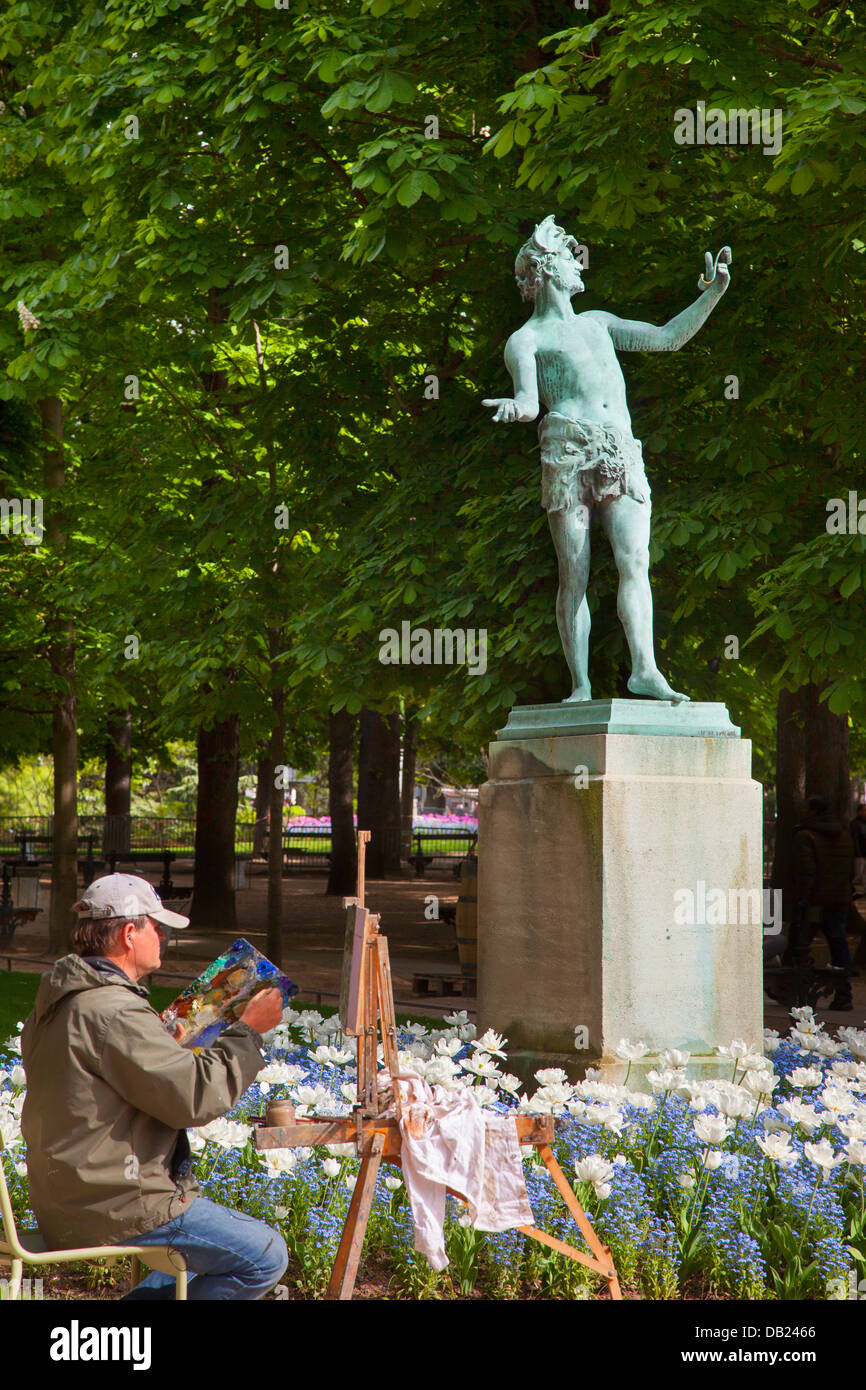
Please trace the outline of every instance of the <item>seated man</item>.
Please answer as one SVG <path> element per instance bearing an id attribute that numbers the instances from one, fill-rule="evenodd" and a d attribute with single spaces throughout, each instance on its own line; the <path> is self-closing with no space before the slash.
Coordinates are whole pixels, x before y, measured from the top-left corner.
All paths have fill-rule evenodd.
<path id="1" fill-rule="evenodd" d="M 282 1236 L 259 1221 L 202 1198 L 193 1175 L 186 1127 L 203 1125 L 234 1107 L 262 1067 L 261 1035 L 281 1021 L 282 999 L 276 988 L 260 992 L 247 1006 L 242 1019 L 226 1028 L 213 1046 L 197 1054 L 178 1045 L 149 1003 L 139 980 L 159 966 L 165 927 L 186 928 L 189 919 L 165 909 L 151 884 L 137 876 L 113 874 L 94 880 L 76 905 L 78 919 L 73 938 L 74 954 L 58 960 L 42 978 L 34 1006 L 21 1035 L 22 1058 L 28 1081 L 21 1122 L 26 1145 L 32 1207 L 49 1248 L 110 1244 L 169 1244 L 183 1254 L 190 1272 L 189 1299 L 260 1300 L 287 1268 L 287 1251 Z M 130 1295 L 130 1299 L 173 1299 L 174 1278 L 153 1271 Z"/>

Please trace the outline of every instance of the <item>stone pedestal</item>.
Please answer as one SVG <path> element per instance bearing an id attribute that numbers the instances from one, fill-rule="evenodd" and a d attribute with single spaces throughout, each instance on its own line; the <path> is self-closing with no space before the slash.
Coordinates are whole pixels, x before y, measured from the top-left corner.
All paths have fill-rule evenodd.
<path id="1" fill-rule="evenodd" d="M 489 779 L 481 788 L 479 815 L 479 1031 L 491 1026 L 509 1037 L 509 1053 L 521 1067 L 600 1062 L 604 1073 L 621 1080 L 626 1068 L 610 1056 L 619 1039 L 642 1040 L 653 1053 L 674 1046 L 693 1053 L 692 1071 L 718 1072 L 712 1050 L 738 1036 L 759 1045 L 763 1026 L 762 959 L 762 787 L 751 778 L 751 746 L 731 723 L 724 705 L 612 700 L 516 708 L 490 748 Z M 586 1048 L 574 1051 L 575 1027 L 586 1028 Z"/>

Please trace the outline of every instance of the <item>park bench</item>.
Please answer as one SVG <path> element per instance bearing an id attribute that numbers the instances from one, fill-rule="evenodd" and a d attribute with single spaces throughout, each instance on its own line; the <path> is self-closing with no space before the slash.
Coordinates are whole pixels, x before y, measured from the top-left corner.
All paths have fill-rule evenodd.
<path id="1" fill-rule="evenodd" d="M 164 901 L 174 895 L 175 890 L 171 878 L 171 863 L 179 857 L 177 850 L 156 849 L 158 850 L 132 850 L 128 852 L 109 851 L 101 861 L 109 873 L 115 873 L 117 864 L 163 863 L 163 876 L 157 887 L 158 894 Z M 85 878 L 85 886 L 89 886 L 93 876 L 92 872 L 90 878 Z"/>
<path id="2" fill-rule="evenodd" d="M 0 891 L 0 939 L 11 940 L 17 927 L 33 921 L 39 914 L 41 909 L 20 907 L 13 903 L 11 888 L 11 870 L 16 862 L 4 861 L 2 867 L 2 891 Z"/>
<path id="3" fill-rule="evenodd" d="M 450 867 L 454 878 L 460 878 L 463 862 L 476 853 L 477 841 L 477 831 L 472 832 L 420 830 L 414 832 L 415 850 L 409 857 L 408 862 L 414 865 L 417 876 L 421 877 L 429 867 Z M 465 847 L 452 848 L 461 840 L 465 841 Z M 450 849 L 436 846 L 438 840 L 439 846 L 450 845 Z M 422 849 L 422 839 L 427 842 Z"/>
<path id="4" fill-rule="evenodd" d="M 459 965 L 455 969 L 441 968 L 431 968 L 425 971 L 414 973 L 412 977 L 412 994 L 419 997 L 441 997 L 458 995 L 464 997 L 475 997 L 477 992 L 477 977 L 463 974 Z"/>

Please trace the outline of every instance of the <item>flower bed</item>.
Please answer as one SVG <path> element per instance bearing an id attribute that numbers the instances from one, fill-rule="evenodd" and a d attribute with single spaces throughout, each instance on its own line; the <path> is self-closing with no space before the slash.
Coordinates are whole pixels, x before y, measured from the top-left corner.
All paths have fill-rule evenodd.
<path id="1" fill-rule="evenodd" d="M 729 1080 L 687 1080 L 685 1053 L 664 1053 L 659 1071 L 648 1073 L 653 1095 L 603 1082 L 595 1074 L 574 1086 L 560 1070 L 539 1071 L 535 1094 L 524 1098 L 518 1079 L 505 1071 L 504 1041 L 491 1031 L 479 1039 L 465 1014 L 450 1015 L 436 1031 L 416 1023 L 400 1028 L 401 1068 L 413 1067 L 431 1083 L 451 1089 L 470 1084 L 482 1106 L 525 1113 L 554 1113 L 566 1121 L 555 1143 L 558 1158 L 601 1237 L 611 1247 L 624 1288 L 653 1299 L 716 1295 L 740 1298 L 844 1298 L 866 1271 L 864 1176 L 866 1152 L 866 1032 L 844 1027 L 831 1039 L 808 1009 L 796 1009 L 789 1037 L 765 1033 L 765 1054 L 739 1041 L 717 1051 L 731 1063 Z M 204 1195 L 280 1227 L 293 1257 L 289 1274 L 300 1295 L 319 1297 L 325 1289 L 359 1164 L 351 1149 L 255 1151 L 249 1120 L 276 1094 L 289 1094 L 302 1114 L 348 1114 L 355 1099 L 354 1042 L 341 1037 L 338 1019 L 289 1009 L 267 1041 L 268 1064 L 231 1114 L 189 1134 Z M 458 1203 L 450 1201 L 446 1244 L 451 1268 L 435 1275 L 414 1251 L 411 1215 L 398 1169 L 380 1170 L 360 1275 L 376 1278 L 406 1297 L 460 1296 L 584 1298 L 597 1296 L 601 1282 L 574 1262 L 512 1231 L 497 1235 L 475 1233 Z M 0 1126 L 7 1149 L 3 1158 L 18 1217 L 24 1226 L 35 1224 L 29 1206 L 19 1118 L 26 1083 L 15 1038 L 0 1047 Z M 528 1151 L 526 1184 L 539 1227 L 581 1244 L 546 1170 Z M 643 1054 L 642 1044 L 622 1043 L 618 1053 L 629 1062 Z"/>

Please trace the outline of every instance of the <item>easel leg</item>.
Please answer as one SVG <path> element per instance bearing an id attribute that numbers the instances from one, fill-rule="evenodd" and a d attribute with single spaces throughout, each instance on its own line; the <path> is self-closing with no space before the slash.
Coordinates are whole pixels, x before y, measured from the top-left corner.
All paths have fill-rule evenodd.
<path id="1" fill-rule="evenodd" d="M 375 1132 L 371 1143 L 362 1156 L 359 1174 L 352 1196 L 341 1240 L 336 1257 L 326 1299 L 345 1301 L 352 1298 L 357 1271 L 373 1197 L 376 1176 L 381 1163 L 381 1157 L 385 1142 L 385 1134 Z"/>
<path id="2" fill-rule="evenodd" d="M 547 1144 L 539 1145 L 539 1154 L 549 1171 L 566 1205 L 594 1256 L 597 1270 L 607 1281 L 611 1299 L 615 1301 L 621 1300 L 622 1296 L 612 1256 L 610 1250 L 602 1244 L 587 1218 L 571 1186 L 566 1179 L 551 1149 Z M 544 1243 L 552 1243 L 552 1238 L 544 1237 Z M 540 1238 L 541 1233 L 534 1238 Z"/>

